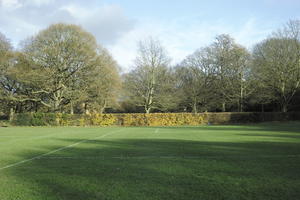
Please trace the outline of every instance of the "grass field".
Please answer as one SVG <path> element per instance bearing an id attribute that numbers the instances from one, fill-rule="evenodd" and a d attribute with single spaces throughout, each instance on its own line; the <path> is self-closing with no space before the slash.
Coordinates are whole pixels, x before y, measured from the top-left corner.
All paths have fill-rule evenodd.
<path id="1" fill-rule="evenodd" d="M 265 200 L 272 199 L 295 200 L 300 199 L 300 122 L 290 122 L 288 123 L 274 123 L 242 126 L 223 126 L 138 128 L 91 128 L 60 127 L 54 128 L 30 128 L 18 127 L 0 128 L 0 200 L 75 200 L 79 199 L 86 200 L 92 199 L 103 200 L 169 200 L 185 199 L 192 200 L 241 200 L 246 199 Z"/>

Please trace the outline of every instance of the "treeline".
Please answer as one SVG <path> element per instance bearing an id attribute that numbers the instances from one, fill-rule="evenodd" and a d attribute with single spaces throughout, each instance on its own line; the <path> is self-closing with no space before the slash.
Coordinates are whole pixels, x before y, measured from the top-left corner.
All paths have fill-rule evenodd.
<path id="1" fill-rule="evenodd" d="M 19 51 L 13 51 L 9 41 L 1 34 L 0 59 L 0 79 L 1 89 L 0 93 L 1 97 L 1 110 L 5 113 L 9 112 L 11 117 L 14 113 L 31 112 L 58 112 L 79 113 L 88 112 L 88 110 L 94 110 L 98 112 L 103 112 L 106 107 L 114 107 L 119 96 L 121 84 L 120 73 L 118 65 L 106 49 L 96 43 L 94 36 L 75 25 L 55 24 L 22 42 L 21 46 Z"/>
<path id="2" fill-rule="evenodd" d="M 29 112 L 91 113 L 116 112 L 146 112 L 184 112 L 253 111 L 279 111 L 283 112 L 300 110 L 300 20 L 291 20 L 264 40 L 257 44 L 250 50 L 237 43 L 230 35 L 218 35 L 211 44 L 197 50 L 175 66 L 170 65 L 170 59 L 165 49 L 158 40 L 151 38 L 141 41 L 138 45 L 138 52 L 132 70 L 127 73 L 122 73 L 116 62 L 105 48 L 98 44 L 92 35 L 76 25 L 55 24 L 22 42 L 18 50 L 14 50 L 9 41 L 4 35 L 0 34 L 0 88 L 1 113 L 6 114 Z"/>

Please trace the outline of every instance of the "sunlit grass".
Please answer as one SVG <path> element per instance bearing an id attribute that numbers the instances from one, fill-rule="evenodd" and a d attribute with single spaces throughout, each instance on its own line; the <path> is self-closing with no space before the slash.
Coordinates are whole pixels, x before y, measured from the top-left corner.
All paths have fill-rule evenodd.
<path id="1" fill-rule="evenodd" d="M 221 199 L 300 199 L 300 123 L 296 122 L 289 123 L 273 123 L 243 126 L 213 126 L 191 127 L 171 127 L 101 128 L 71 128 L 67 127 L 53 128 L 22 128 L 12 127 L 0 129 L 0 200 L 28 199 L 32 200 L 57 199 L 118 199 L 122 200 L 163 199 L 212 199 L 216 200 Z"/>

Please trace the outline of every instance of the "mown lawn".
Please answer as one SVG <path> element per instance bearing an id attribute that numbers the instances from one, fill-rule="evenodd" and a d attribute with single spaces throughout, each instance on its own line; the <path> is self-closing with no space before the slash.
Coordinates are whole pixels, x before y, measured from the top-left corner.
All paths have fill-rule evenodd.
<path id="1" fill-rule="evenodd" d="M 91 199 L 104 200 L 175 200 L 179 199 L 200 200 L 241 200 L 246 199 L 265 200 L 272 199 L 295 200 L 300 199 L 300 122 L 290 122 L 288 123 L 275 123 L 241 126 L 162 127 L 144 128 L 91 128 L 62 127 L 52 128 L 30 128 L 18 127 L 0 128 L 0 200 L 87 200 Z"/>

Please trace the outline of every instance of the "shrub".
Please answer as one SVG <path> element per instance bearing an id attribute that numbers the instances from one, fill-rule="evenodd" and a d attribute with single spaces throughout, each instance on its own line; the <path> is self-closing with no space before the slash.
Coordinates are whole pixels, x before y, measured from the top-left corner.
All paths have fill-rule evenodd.
<path id="1" fill-rule="evenodd" d="M 148 126 L 148 122 L 146 118 L 146 114 L 142 114 L 143 113 L 139 114 L 127 114 L 123 115 L 123 125 L 126 126 Z"/>
<path id="2" fill-rule="evenodd" d="M 43 126 L 56 125 L 56 118 L 55 114 L 51 113 L 21 113 L 15 115 L 13 120 L 12 123 L 13 125 L 26 126 Z"/>
<path id="3" fill-rule="evenodd" d="M 13 125 L 22 126 L 31 126 L 31 118 L 30 113 L 22 113 L 14 115 L 14 118 L 12 122 Z"/>
<path id="4" fill-rule="evenodd" d="M 92 113 L 94 114 L 89 115 L 91 123 L 90 125 L 99 126 L 110 126 L 115 125 L 117 121 L 117 117 L 112 114 L 102 114 Z"/>
<path id="5" fill-rule="evenodd" d="M 10 125 L 10 124 L 8 120 L 0 120 L 0 127 L 9 127 Z"/>
<path id="6" fill-rule="evenodd" d="M 157 113 L 145 114 L 141 113 L 137 114 L 99 114 L 95 113 L 88 115 L 75 115 L 59 113 L 19 113 L 21 114 L 16 114 L 12 122 L 13 125 L 24 126 L 100 126 L 111 126 L 115 125 L 126 126 L 174 126 L 191 125 L 214 124 L 226 124 L 247 123 L 251 123 L 267 121 L 275 121 L 296 120 L 300 119 L 300 113 L 202 113 L 198 114 L 184 113 Z"/>
<path id="7" fill-rule="evenodd" d="M 125 114 L 123 117 L 123 125 L 126 126 L 171 126 L 190 125 L 200 125 L 204 123 L 203 116 L 200 114 L 196 114 L 196 115 L 188 113 L 154 113 L 150 114 Z"/>

